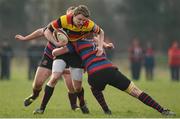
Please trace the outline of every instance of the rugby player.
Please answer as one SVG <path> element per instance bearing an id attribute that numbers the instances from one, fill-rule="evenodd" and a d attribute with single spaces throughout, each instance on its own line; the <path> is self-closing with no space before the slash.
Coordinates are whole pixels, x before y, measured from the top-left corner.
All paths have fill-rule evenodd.
<path id="1" fill-rule="evenodd" d="M 81 58 L 85 68 L 88 74 L 88 82 L 91 87 L 91 90 L 94 96 L 98 102 L 101 106 L 105 114 L 111 114 L 111 111 L 108 106 L 105 100 L 102 91 L 106 88 L 104 87 L 108 84 L 122 91 L 126 92 L 130 95 L 138 99 L 145 104 L 151 107 L 159 112 L 163 115 L 169 116 L 171 115 L 175 115 L 175 113 L 163 107 L 150 96 L 146 93 L 138 88 L 137 86 L 118 70 L 118 68 L 111 63 L 106 57 L 103 52 L 103 46 L 104 34 L 103 30 L 99 27 L 92 21 L 89 18 L 90 14 L 88 8 L 83 5 L 79 5 L 74 11 L 74 15 L 72 16 L 64 15 L 66 16 L 61 16 L 59 20 L 53 24 L 49 28 L 51 32 L 56 28 L 62 28 L 67 32 L 68 36 L 72 38 L 70 43 L 65 47 L 64 51 L 74 52 L 78 53 Z M 92 32 L 97 33 L 98 37 L 98 46 L 94 45 L 94 42 L 85 38 L 84 40 L 82 37 L 76 37 L 79 35 L 85 34 L 89 32 Z M 57 52 L 62 52 L 62 48 L 58 49 L 52 53 L 55 54 L 59 55 L 62 54 Z"/>

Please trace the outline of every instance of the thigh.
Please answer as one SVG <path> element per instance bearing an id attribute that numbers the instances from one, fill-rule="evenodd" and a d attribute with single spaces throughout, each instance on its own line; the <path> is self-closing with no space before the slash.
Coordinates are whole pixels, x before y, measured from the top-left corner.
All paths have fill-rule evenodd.
<path id="1" fill-rule="evenodd" d="M 112 69 L 112 70 L 108 72 L 111 74 L 111 78 L 108 80 L 108 84 L 119 89 L 123 91 L 127 89 L 130 84 L 131 81 L 117 69 Z"/>
<path id="2" fill-rule="evenodd" d="M 43 84 L 44 84 L 45 81 L 49 78 L 51 74 L 51 70 L 47 68 L 43 67 L 38 67 L 36 71 L 35 78 L 34 77 L 33 87 L 37 89 L 41 89 Z"/>
<path id="3" fill-rule="evenodd" d="M 97 90 L 101 91 L 104 90 L 107 84 L 107 79 L 110 78 L 106 71 L 107 70 L 103 70 L 96 72 L 88 76 L 88 82 L 91 87 L 96 89 Z"/>

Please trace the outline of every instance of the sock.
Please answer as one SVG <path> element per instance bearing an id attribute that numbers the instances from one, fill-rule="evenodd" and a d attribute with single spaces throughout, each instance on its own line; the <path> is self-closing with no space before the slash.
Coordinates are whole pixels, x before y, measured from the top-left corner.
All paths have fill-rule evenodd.
<path id="1" fill-rule="evenodd" d="M 41 90 L 42 89 L 39 90 L 33 89 L 33 92 L 32 99 L 36 99 L 38 97 Z"/>
<path id="2" fill-rule="evenodd" d="M 141 93 L 139 97 L 137 98 L 145 104 L 153 108 L 159 112 L 162 113 L 163 109 L 163 107 L 162 107 L 154 100 L 147 94 L 143 92 L 144 93 Z"/>
<path id="3" fill-rule="evenodd" d="M 77 96 L 76 93 L 69 93 L 68 91 L 68 95 L 71 106 L 72 109 L 76 108 L 77 104 L 76 105 L 77 100 Z"/>
<path id="4" fill-rule="evenodd" d="M 40 109 L 45 110 L 46 106 L 52 95 L 54 90 L 54 87 L 51 87 L 47 85 L 46 84 L 45 88 L 44 92 L 45 91 L 42 102 L 41 103 Z"/>
<path id="5" fill-rule="evenodd" d="M 104 111 L 104 112 L 109 111 L 109 109 L 104 98 L 102 91 L 99 91 L 93 88 L 91 88 L 91 90 L 94 96 Z"/>
<path id="6" fill-rule="evenodd" d="M 84 106 L 85 105 L 84 94 L 84 89 L 82 88 L 83 89 L 79 92 L 76 92 L 76 94 L 78 98 L 80 103 L 80 107 Z"/>

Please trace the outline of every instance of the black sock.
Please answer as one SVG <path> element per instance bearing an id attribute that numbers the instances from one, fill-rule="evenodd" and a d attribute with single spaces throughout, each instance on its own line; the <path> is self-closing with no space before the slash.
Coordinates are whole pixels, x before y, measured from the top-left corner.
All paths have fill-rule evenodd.
<path id="1" fill-rule="evenodd" d="M 46 84 L 45 88 L 44 92 L 45 91 L 42 102 L 41 101 L 41 105 L 40 109 L 45 110 L 46 106 L 52 95 L 54 90 L 54 87 L 51 87 L 47 85 Z"/>
<path id="2" fill-rule="evenodd" d="M 71 106 L 72 109 L 75 109 L 77 105 L 76 103 L 77 101 L 77 94 L 75 93 L 69 93 L 68 91 L 68 95 Z"/>
<path id="3" fill-rule="evenodd" d="M 99 91 L 93 88 L 91 88 L 91 90 L 94 96 L 104 111 L 104 112 L 109 111 L 109 109 L 104 98 L 102 91 Z"/>
<path id="4" fill-rule="evenodd" d="M 141 93 L 139 97 L 137 98 L 145 104 L 153 108 L 159 112 L 162 113 L 163 109 L 163 107 L 162 107 L 154 100 L 147 94 L 143 92 L 144 93 Z"/>
<path id="5" fill-rule="evenodd" d="M 80 107 L 84 106 L 85 105 L 84 94 L 84 89 L 82 88 L 83 89 L 79 92 L 76 92 L 76 94 L 78 98 L 80 103 Z"/>
<path id="6" fill-rule="evenodd" d="M 32 99 L 36 99 L 38 97 L 41 90 L 42 89 L 39 90 L 33 89 L 33 92 Z"/>

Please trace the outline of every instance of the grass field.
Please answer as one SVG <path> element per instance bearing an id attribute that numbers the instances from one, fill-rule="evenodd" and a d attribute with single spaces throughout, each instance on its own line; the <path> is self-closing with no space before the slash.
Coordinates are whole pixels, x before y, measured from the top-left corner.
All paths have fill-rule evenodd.
<path id="1" fill-rule="evenodd" d="M 158 112 L 146 106 L 136 99 L 114 88 L 107 86 L 104 92 L 107 101 L 111 109 L 113 114 L 111 116 L 105 115 L 91 93 L 85 77 L 84 80 L 85 96 L 88 106 L 90 110 L 90 114 L 84 115 L 79 111 L 75 112 L 71 111 L 67 95 L 67 91 L 63 81 L 60 81 L 56 87 L 54 94 L 51 99 L 49 105 L 48 103 L 47 109 L 43 115 L 32 115 L 33 110 L 37 108 L 40 104 L 41 98 L 43 94 L 42 92 L 40 96 L 33 104 L 28 107 L 23 107 L 23 99 L 31 93 L 31 89 L 32 81 L 28 81 L 27 76 L 27 70 L 26 61 L 19 59 L 14 60 L 13 62 L 12 77 L 10 81 L 0 81 L 0 118 L 12 118 L 10 117 L 19 118 L 49 118 L 47 117 L 56 118 L 65 117 L 72 118 L 114 118 L 118 118 L 122 117 L 126 118 L 133 117 L 138 117 L 138 118 L 142 117 L 147 118 L 151 117 L 153 118 L 157 117 L 160 118 L 164 118 Z M 168 69 L 166 68 L 156 69 L 155 75 L 156 74 L 154 81 L 146 81 L 143 74 L 141 80 L 134 83 L 142 89 L 148 93 L 161 104 L 171 109 L 177 113 L 176 117 L 180 118 L 180 82 L 171 82 L 169 78 Z M 128 68 L 126 64 L 121 62 L 122 66 L 118 65 L 123 72 L 129 76 L 129 72 Z"/>

